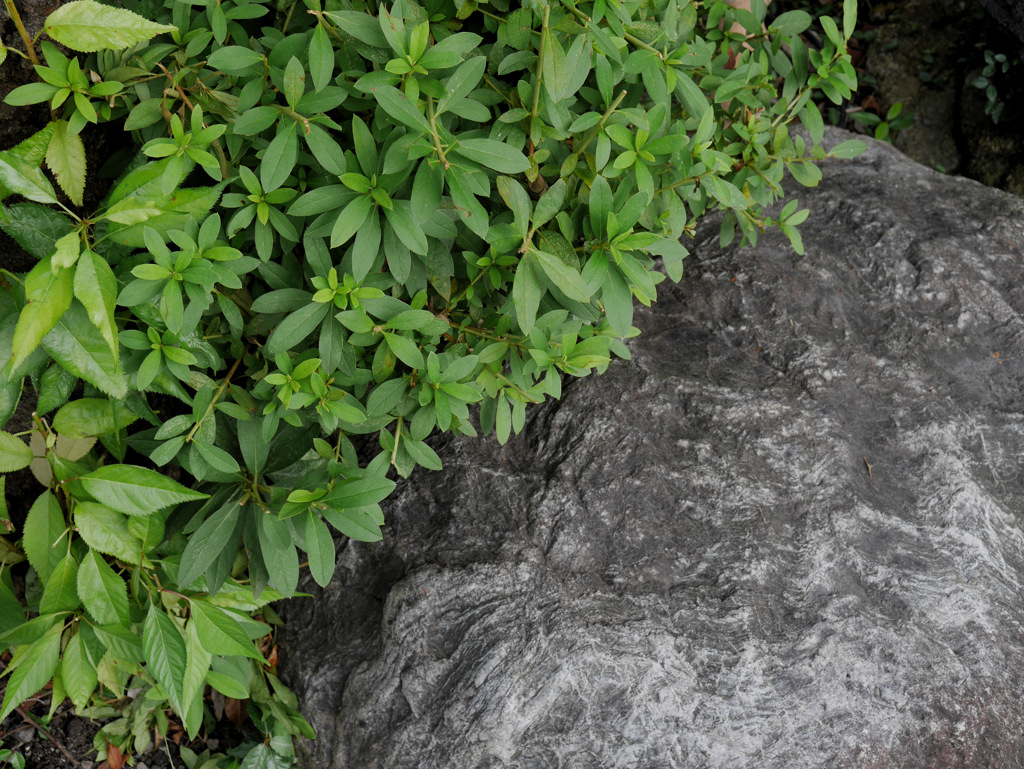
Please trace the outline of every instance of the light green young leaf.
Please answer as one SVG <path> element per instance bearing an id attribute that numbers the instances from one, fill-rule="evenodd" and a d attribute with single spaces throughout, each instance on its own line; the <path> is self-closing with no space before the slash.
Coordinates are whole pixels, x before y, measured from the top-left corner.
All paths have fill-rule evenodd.
<path id="1" fill-rule="evenodd" d="M 16 471 L 28 466 L 32 462 L 33 454 L 28 445 L 21 439 L 4 431 L 0 431 L 0 472 L 4 473 Z"/>
<path id="2" fill-rule="evenodd" d="M 55 275 L 51 268 L 50 258 L 39 262 L 28 274 L 25 279 L 26 305 L 19 316 L 13 340 L 14 356 L 10 366 L 13 370 L 32 353 L 70 307 L 73 293 L 73 274 L 71 270 L 59 269 Z"/>
<path id="3" fill-rule="evenodd" d="M 18 194 L 28 199 L 39 203 L 54 204 L 58 202 L 52 186 L 38 167 L 31 164 L 9 151 L 0 152 L 0 199 L 10 194 Z"/>
<path id="4" fill-rule="evenodd" d="M 76 51 L 93 52 L 106 49 L 119 50 L 144 42 L 161 33 L 173 31 L 176 27 L 154 23 L 139 15 L 128 10 L 100 4 L 94 0 L 75 0 L 60 7 L 46 18 L 45 30 L 52 39 Z"/>
<path id="5" fill-rule="evenodd" d="M 59 661 L 63 623 L 57 623 L 50 628 L 19 657 L 18 664 L 8 680 L 0 715 L 0 722 L 4 719 L 19 705 L 32 695 L 41 690 L 52 677 Z"/>
<path id="6" fill-rule="evenodd" d="M 84 144 L 80 134 L 69 132 L 67 120 L 54 121 L 54 129 L 46 154 L 46 162 L 60 186 L 74 204 L 82 206 L 87 164 Z"/>
<path id="7" fill-rule="evenodd" d="M 191 500 L 206 499 L 208 495 L 191 490 L 162 474 L 146 468 L 130 465 L 106 465 L 78 479 L 89 495 L 112 508 L 128 515 L 147 516 L 160 509 L 179 503 Z"/>
<path id="8" fill-rule="evenodd" d="M 114 310 L 117 293 L 117 282 L 112 270 L 105 259 L 92 251 L 87 249 L 79 258 L 75 271 L 73 288 L 75 297 L 80 301 L 88 313 L 90 320 L 106 341 L 116 359 L 118 348 L 116 324 L 114 316 Z"/>

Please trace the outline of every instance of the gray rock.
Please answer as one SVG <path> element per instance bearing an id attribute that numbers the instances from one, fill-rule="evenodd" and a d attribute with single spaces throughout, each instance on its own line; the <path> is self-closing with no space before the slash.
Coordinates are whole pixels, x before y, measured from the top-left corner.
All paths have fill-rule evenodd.
<path id="1" fill-rule="evenodd" d="M 821 186 L 800 196 L 813 213 L 803 229 L 806 257 L 770 233 L 753 249 L 719 249 L 710 234 L 698 243 L 683 282 L 636 319 L 644 334 L 632 344 L 633 360 L 566 387 L 563 401 L 533 410 L 525 432 L 503 449 L 490 440 L 453 440 L 440 447 L 446 470 L 415 475 L 389 503 L 386 541 L 376 545 L 350 543 L 340 552 L 336 581 L 312 600 L 289 603 L 281 648 L 284 670 L 321 737 L 305 746 L 308 767 L 339 769 L 588 769 L 1024 767 L 1024 541 L 1020 457 L 1024 440 L 1023 201 L 973 182 L 936 174 L 877 142 L 859 160 L 826 162 Z M 832 131 L 825 143 L 849 137 Z"/>
<path id="2" fill-rule="evenodd" d="M 1024 48 L 1024 2 L 1020 0 L 982 0 L 982 4 L 1004 31 L 1010 33 L 1016 38 L 1019 48 Z"/>

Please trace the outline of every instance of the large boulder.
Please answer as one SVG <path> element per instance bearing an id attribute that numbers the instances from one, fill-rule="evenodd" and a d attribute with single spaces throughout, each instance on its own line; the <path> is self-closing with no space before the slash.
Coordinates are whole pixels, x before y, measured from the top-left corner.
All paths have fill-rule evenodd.
<path id="1" fill-rule="evenodd" d="M 441 446 L 444 472 L 415 474 L 386 506 L 389 525 L 384 543 L 344 545 L 333 584 L 288 604 L 281 648 L 285 673 L 321 736 L 305 746 L 307 767 L 336 769 L 590 769 L 1020 767 L 1024 764 L 1024 529 L 1020 460 L 1024 437 L 1024 203 L 1012 196 L 920 167 L 885 144 L 873 143 L 858 160 L 825 162 L 822 185 L 801 195 L 812 216 L 802 228 L 807 255 L 797 256 L 783 239 L 769 233 L 753 248 L 717 248 L 717 232 L 698 242 L 681 286 L 663 286 L 659 303 L 638 315 L 632 362 L 615 362 L 604 375 L 570 383 L 562 401 L 532 411 L 525 432 L 502 449 L 492 440 L 453 440 Z M 849 138 L 834 130 L 825 144 Z"/>

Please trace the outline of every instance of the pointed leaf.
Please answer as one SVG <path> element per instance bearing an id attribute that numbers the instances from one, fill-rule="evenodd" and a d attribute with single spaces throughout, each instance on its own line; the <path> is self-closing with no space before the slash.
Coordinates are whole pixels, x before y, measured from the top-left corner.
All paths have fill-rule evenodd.
<path id="1" fill-rule="evenodd" d="M 80 134 L 69 133 L 67 121 L 59 120 L 54 122 L 55 128 L 46 152 L 46 162 L 61 188 L 75 205 L 82 206 L 86 174 L 86 158 L 84 144 Z"/>
<path id="2" fill-rule="evenodd" d="M 62 540 L 67 528 L 63 512 L 57 499 L 51 492 L 47 491 L 38 497 L 32 506 L 25 522 L 22 546 L 30 564 L 34 567 L 44 585 L 66 552 L 53 547 L 57 542 Z"/>
<path id="3" fill-rule="evenodd" d="M 28 199 L 39 203 L 54 204 L 58 202 L 52 186 L 41 170 L 15 155 L 10 151 L 0 153 L 0 199 L 7 194 L 19 194 Z"/>
<path id="4" fill-rule="evenodd" d="M 76 51 L 93 52 L 105 49 L 120 50 L 147 41 L 156 35 L 175 30 L 173 26 L 158 24 L 130 11 L 101 4 L 92 0 L 75 0 L 60 7 L 46 18 L 45 29 L 50 38 Z"/>
<path id="5" fill-rule="evenodd" d="M 70 611 L 80 606 L 76 588 L 78 572 L 78 565 L 72 556 L 66 555 L 58 563 L 46 583 L 40 603 L 40 614 L 53 614 L 65 611 Z"/>
<path id="6" fill-rule="evenodd" d="M 102 625 L 128 625 L 130 620 L 126 585 L 123 579 L 116 574 L 106 561 L 91 549 L 84 558 L 78 572 L 78 594 L 86 610 L 95 622 Z"/>
<path id="7" fill-rule="evenodd" d="M 0 216 L 0 227 L 31 255 L 39 259 L 45 258 L 54 254 L 56 241 L 72 231 L 72 225 L 65 215 L 44 206 L 34 203 L 18 203 L 2 209 Z"/>
<path id="8" fill-rule="evenodd" d="M 171 699 L 180 715 L 184 674 L 186 667 L 186 653 L 185 642 L 177 626 L 157 605 L 151 604 L 143 628 L 143 648 L 145 660 L 149 669 Z"/>
<path id="9" fill-rule="evenodd" d="M 80 711 L 86 707 L 98 681 L 97 671 L 87 651 L 81 631 L 72 636 L 64 650 L 61 666 L 61 675 L 65 689 L 76 709 Z"/>
<path id="10" fill-rule="evenodd" d="M 16 368 L 40 343 L 70 306 L 73 292 L 73 274 L 71 270 L 59 269 L 55 275 L 51 269 L 50 258 L 41 261 L 25 278 L 26 305 L 19 316 L 13 340 L 14 357 L 11 364 L 12 369 Z"/>
<path id="11" fill-rule="evenodd" d="M 80 301 L 88 313 L 90 320 L 110 346 L 112 354 L 116 354 L 118 350 L 116 323 L 114 317 L 114 308 L 117 295 L 117 283 L 113 272 L 104 258 L 90 250 L 86 250 L 79 258 L 75 271 L 73 288 L 75 297 Z"/>
<path id="12" fill-rule="evenodd" d="M 12 472 L 28 466 L 33 461 L 33 454 L 27 443 L 19 438 L 4 431 L 0 431 L 0 472 Z"/>
<path id="13" fill-rule="evenodd" d="M 253 658 L 262 664 L 266 662 L 248 638 L 238 620 L 232 613 L 203 601 L 194 600 L 190 603 L 193 620 L 207 650 L 216 655 L 227 656 L 243 656 Z"/>
<path id="14" fill-rule="evenodd" d="M 80 478 L 80 483 L 89 495 L 114 509 L 129 515 L 146 516 L 158 510 L 181 502 L 207 498 L 206 494 L 193 491 L 154 470 L 130 465 L 109 465 L 100 468 Z"/>
<path id="15" fill-rule="evenodd" d="M 535 272 L 537 268 L 535 264 L 536 260 L 532 252 L 528 252 L 520 261 L 515 273 L 513 288 L 513 300 L 519 324 L 524 333 L 528 333 L 532 330 L 541 298 L 545 292 Z"/>
<path id="16" fill-rule="evenodd" d="M 305 541 L 310 571 L 315 581 L 322 587 L 326 587 L 330 581 L 335 569 L 335 550 L 332 536 L 320 516 L 315 514 L 308 510 L 305 529 Z"/>
<path id="17" fill-rule="evenodd" d="M 91 548 L 129 563 L 138 564 L 144 548 L 143 543 L 131 534 L 127 519 L 121 514 L 101 504 L 83 501 L 76 504 L 74 511 L 74 521 L 80 535 Z"/>
<path id="18" fill-rule="evenodd" d="M 240 533 L 241 514 L 244 508 L 239 505 L 237 495 L 233 495 L 192 534 L 182 554 L 178 576 L 178 583 L 183 587 L 189 585 L 206 572 L 224 549 L 230 547 L 237 552 Z"/>
<path id="19" fill-rule="evenodd" d="M 127 384 L 117 358 L 100 332 L 90 321 L 87 312 L 79 302 L 72 302 L 71 306 L 42 341 L 42 346 L 63 368 L 115 398 L 124 398 L 127 392 Z"/>
<path id="20" fill-rule="evenodd" d="M 0 722 L 4 719 L 19 705 L 46 685 L 52 677 L 59 661 L 63 623 L 56 623 L 30 646 L 19 659 L 18 665 L 8 680 L 0 715 Z"/>
<path id="21" fill-rule="evenodd" d="M 530 169 L 530 161 L 518 150 L 506 143 L 490 139 L 461 139 L 455 148 L 455 152 L 501 174 L 511 174 L 524 172 Z"/>

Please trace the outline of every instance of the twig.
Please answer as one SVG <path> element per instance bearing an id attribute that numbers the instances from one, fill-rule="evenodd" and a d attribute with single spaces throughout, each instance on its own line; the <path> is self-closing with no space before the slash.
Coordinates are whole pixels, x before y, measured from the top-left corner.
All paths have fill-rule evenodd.
<path id="1" fill-rule="evenodd" d="M 15 709 L 22 717 L 45 735 L 56 747 L 71 764 L 75 766 L 81 766 L 80 762 L 54 737 L 51 732 L 33 718 L 24 708 L 20 706 Z"/>

